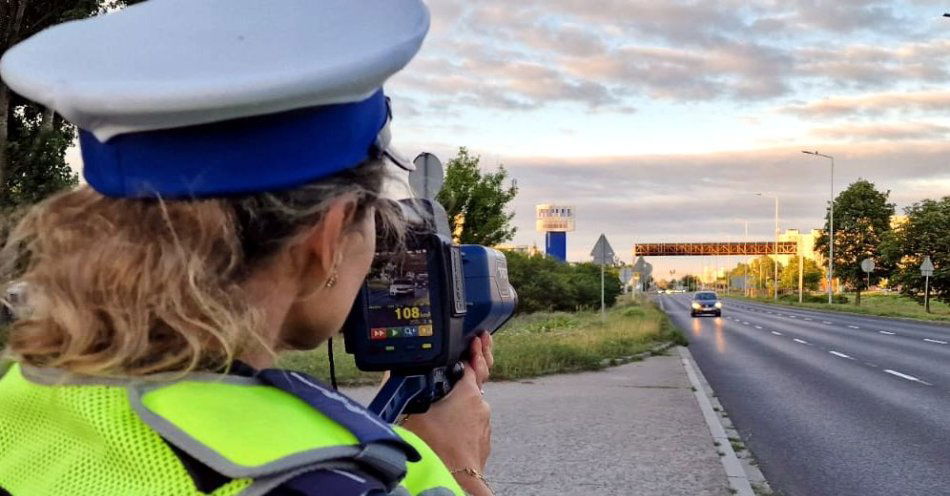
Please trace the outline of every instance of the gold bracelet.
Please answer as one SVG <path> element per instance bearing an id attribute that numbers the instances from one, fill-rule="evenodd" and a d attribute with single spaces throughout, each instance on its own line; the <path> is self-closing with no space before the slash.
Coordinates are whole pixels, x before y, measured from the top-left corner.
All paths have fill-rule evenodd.
<path id="1" fill-rule="evenodd" d="M 488 489 L 491 494 L 494 495 L 496 494 L 490 484 L 483 474 L 477 470 L 472 468 L 462 468 L 460 469 L 451 470 L 450 474 L 454 476 L 461 473 L 477 479 L 481 481 Z"/>

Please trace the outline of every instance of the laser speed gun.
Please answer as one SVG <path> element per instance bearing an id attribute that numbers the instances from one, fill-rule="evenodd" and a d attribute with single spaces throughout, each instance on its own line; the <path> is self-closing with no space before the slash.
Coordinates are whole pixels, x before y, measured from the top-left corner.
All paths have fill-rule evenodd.
<path id="1" fill-rule="evenodd" d="M 511 317 L 517 304 L 517 293 L 509 282 L 506 258 L 500 251 L 479 245 L 456 245 L 438 226 L 447 225 L 444 208 L 432 199 L 413 199 L 400 202 L 412 225 L 403 245 L 397 248 L 384 242 L 379 246 L 371 270 L 358 295 L 344 328 L 346 351 L 354 355 L 358 369 L 366 371 L 390 371 L 390 377 L 368 408 L 386 421 L 394 422 L 401 413 L 423 413 L 436 401 L 448 394 L 463 372 L 461 364 L 466 359 L 472 340 L 482 332 L 496 333 Z"/>

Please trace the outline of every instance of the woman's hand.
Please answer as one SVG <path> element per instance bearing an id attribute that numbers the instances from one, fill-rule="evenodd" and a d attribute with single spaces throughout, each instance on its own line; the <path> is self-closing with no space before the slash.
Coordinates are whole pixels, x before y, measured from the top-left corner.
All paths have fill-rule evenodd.
<path id="1" fill-rule="evenodd" d="M 469 361 L 465 365 L 465 374 L 446 397 L 432 405 L 427 413 L 410 416 L 403 425 L 424 440 L 436 453 L 450 470 L 473 469 L 483 473 L 491 448 L 490 407 L 483 397 L 483 385 L 488 380 L 493 362 L 491 334 L 485 333 L 472 341 Z M 460 483 L 468 491 L 477 494 L 472 488 L 482 486 L 481 482 L 463 473 L 457 475 Z"/>

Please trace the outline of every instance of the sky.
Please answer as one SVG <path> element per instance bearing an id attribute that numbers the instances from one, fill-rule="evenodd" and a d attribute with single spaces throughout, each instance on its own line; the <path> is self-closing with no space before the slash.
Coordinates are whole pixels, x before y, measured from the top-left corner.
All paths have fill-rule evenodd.
<path id="1" fill-rule="evenodd" d="M 486 170 L 504 164 L 521 191 L 513 204 L 518 231 L 514 244 L 543 246 L 543 234 L 534 231 L 534 206 L 542 202 L 577 206 L 577 231 L 568 235 L 568 259 L 585 262 L 599 234 L 605 233 L 617 253 L 629 263 L 634 242 L 743 240 L 747 220 L 751 239 L 770 239 L 774 230 L 774 202 L 755 193 L 779 196 L 781 228 L 820 228 L 830 192 L 830 162 L 800 153 L 804 148 L 835 156 L 835 191 L 862 177 L 875 183 L 901 209 L 918 200 L 950 195 L 950 20 L 941 16 L 950 6 L 935 1 L 815 0 L 710 1 L 590 0 L 432 0 L 432 30 L 419 56 L 386 86 L 394 102 L 394 134 L 397 146 L 408 156 L 427 150 L 448 161 L 462 145 L 479 155 Z M 702 270 L 703 258 L 653 258 L 654 275 Z"/>
<path id="2" fill-rule="evenodd" d="M 386 85 L 394 105 L 395 145 L 408 157 L 427 150 L 448 161 L 462 145 L 480 156 L 485 170 L 504 165 L 521 190 L 513 205 L 518 232 L 512 243 L 544 246 L 543 234 L 534 231 L 535 204 L 554 203 L 576 206 L 578 230 L 568 235 L 568 258 L 586 262 L 598 236 L 605 233 L 620 258 L 630 263 L 635 242 L 741 241 L 747 221 L 751 240 L 770 240 L 774 231 L 774 202 L 755 193 L 780 197 L 780 229 L 820 229 L 830 192 L 829 161 L 800 153 L 805 149 L 835 156 L 835 191 L 862 177 L 875 183 L 900 209 L 922 199 L 950 195 L 950 19 L 941 16 L 950 6 L 933 0 L 518 0 L 430 0 L 432 29 L 418 57 Z M 657 279 L 671 271 L 699 273 L 710 260 L 699 257 L 651 259 Z M 79 164 L 78 151 L 70 150 L 70 161 Z M 737 260 L 719 260 L 720 265 L 733 265 Z"/>

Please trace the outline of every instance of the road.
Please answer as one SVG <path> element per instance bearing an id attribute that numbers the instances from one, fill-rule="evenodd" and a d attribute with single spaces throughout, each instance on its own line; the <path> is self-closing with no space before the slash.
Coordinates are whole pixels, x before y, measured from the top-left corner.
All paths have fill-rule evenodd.
<path id="1" fill-rule="evenodd" d="M 950 327 L 902 320 L 813 311 L 726 299 L 722 318 L 689 316 L 690 295 L 663 295 L 657 299 L 689 339 L 691 352 L 755 457 L 773 488 L 785 496 L 900 496 L 950 494 Z"/>

